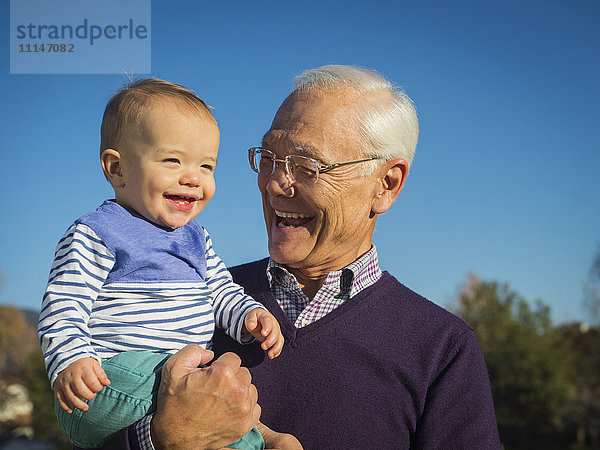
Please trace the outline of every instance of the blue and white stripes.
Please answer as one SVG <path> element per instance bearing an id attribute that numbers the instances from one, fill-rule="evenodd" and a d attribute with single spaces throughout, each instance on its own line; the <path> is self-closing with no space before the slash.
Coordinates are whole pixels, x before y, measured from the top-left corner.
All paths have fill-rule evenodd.
<path id="1" fill-rule="evenodd" d="M 241 342 L 244 315 L 250 310 L 262 306 L 244 294 L 241 287 L 233 283 L 230 273 L 214 251 L 208 234 L 204 229 L 206 265 L 205 280 L 198 276 L 196 281 L 161 281 L 160 270 L 156 274 L 155 281 L 127 281 L 123 279 L 112 283 L 104 284 L 115 263 L 115 256 L 96 232 L 88 226 L 78 222 L 69 229 L 58 244 L 46 291 L 43 300 L 38 331 L 50 379 L 53 384 L 58 373 L 76 360 L 85 357 L 93 357 L 100 360 L 128 350 L 146 350 L 162 353 L 174 353 L 191 342 L 210 348 L 214 327 L 222 328 L 231 336 Z"/>

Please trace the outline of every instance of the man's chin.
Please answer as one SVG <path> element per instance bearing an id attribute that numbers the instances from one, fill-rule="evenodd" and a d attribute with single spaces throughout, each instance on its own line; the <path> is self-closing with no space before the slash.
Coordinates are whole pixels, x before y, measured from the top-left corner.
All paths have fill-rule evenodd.
<path id="1" fill-rule="evenodd" d="M 286 245 L 272 245 L 270 242 L 269 247 L 269 252 L 271 259 L 272 259 L 279 264 L 284 265 L 291 267 L 296 267 L 301 266 L 306 257 L 305 253 L 298 250 L 298 246 L 289 245 L 289 243 Z"/>

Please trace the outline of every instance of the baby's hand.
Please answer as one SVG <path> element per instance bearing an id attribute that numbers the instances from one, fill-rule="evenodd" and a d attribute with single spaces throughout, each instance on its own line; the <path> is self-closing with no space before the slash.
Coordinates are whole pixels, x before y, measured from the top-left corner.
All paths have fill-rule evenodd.
<path id="1" fill-rule="evenodd" d="M 250 311 L 245 317 L 245 330 L 262 343 L 260 347 L 264 350 L 270 349 L 268 353 L 269 358 L 272 359 L 279 356 L 283 347 L 284 339 L 281 333 L 280 326 L 274 316 L 266 310 L 261 308 L 257 308 Z"/>
<path id="2" fill-rule="evenodd" d="M 108 386 L 111 383 L 96 359 L 89 357 L 85 357 L 74 362 L 58 374 L 53 386 L 59 406 L 68 413 L 72 413 L 71 405 L 81 411 L 85 411 L 90 407 L 81 399 L 92 400 L 95 396 L 104 386 Z"/>

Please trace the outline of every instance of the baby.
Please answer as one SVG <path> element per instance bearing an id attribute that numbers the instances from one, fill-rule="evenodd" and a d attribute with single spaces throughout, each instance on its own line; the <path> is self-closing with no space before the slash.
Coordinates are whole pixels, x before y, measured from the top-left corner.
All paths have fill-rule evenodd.
<path id="1" fill-rule="evenodd" d="M 222 328 L 233 338 L 243 343 L 258 339 L 270 358 L 278 357 L 284 344 L 277 320 L 263 306 L 244 294 L 213 250 L 209 235 L 194 219 L 209 202 L 215 191 L 214 173 L 220 137 L 217 123 L 205 103 L 192 92 L 182 86 L 158 79 L 144 79 L 130 84 L 115 95 L 106 106 L 101 128 L 101 163 L 105 176 L 114 188 L 115 199 L 106 201 L 96 210 L 78 219 L 58 243 L 41 311 L 38 331 L 51 384 L 56 393 L 57 415 L 64 432 L 80 447 L 101 447 L 116 432 L 154 411 L 160 370 L 167 357 L 192 342 L 210 350 L 214 326 Z M 264 443 L 256 428 L 231 447 L 238 448 L 263 448 Z"/>

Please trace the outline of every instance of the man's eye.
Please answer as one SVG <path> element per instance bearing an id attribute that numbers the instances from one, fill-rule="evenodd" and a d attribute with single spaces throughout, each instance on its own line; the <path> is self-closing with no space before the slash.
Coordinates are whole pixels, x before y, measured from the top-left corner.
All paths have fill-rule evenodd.
<path id="1" fill-rule="evenodd" d="M 313 177 L 316 175 L 316 170 L 312 167 L 308 167 L 300 165 L 294 165 L 294 170 L 298 172 L 308 176 Z"/>

